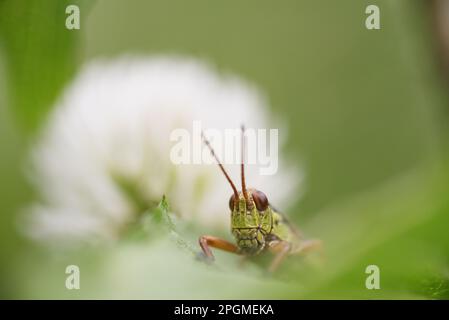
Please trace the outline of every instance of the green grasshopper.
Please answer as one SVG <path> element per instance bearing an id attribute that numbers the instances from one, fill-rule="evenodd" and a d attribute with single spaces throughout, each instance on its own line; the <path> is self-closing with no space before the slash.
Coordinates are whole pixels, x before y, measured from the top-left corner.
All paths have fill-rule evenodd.
<path id="1" fill-rule="evenodd" d="M 281 213 L 270 205 L 267 197 L 263 192 L 253 188 L 246 188 L 244 168 L 244 153 L 245 149 L 244 142 L 244 128 L 242 125 L 242 143 L 241 180 L 242 192 L 238 191 L 222 164 L 216 155 L 209 141 L 201 134 L 204 141 L 233 190 L 232 194 L 229 201 L 229 207 L 231 211 L 231 230 L 236 241 L 236 245 L 225 240 L 212 236 L 204 235 L 199 238 L 199 244 L 206 259 L 213 261 L 214 257 L 210 247 L 241 255 L 246 257 L 258 255 L 264 252 L 268 251 L 272 252 L 275 256 L 268 270 L 273 273 L 288 255 L 301 254 L 321 246 L 321 241 L 317 240 L 305 240 L 297 228 L 289 222 L 287 218 Z"/>

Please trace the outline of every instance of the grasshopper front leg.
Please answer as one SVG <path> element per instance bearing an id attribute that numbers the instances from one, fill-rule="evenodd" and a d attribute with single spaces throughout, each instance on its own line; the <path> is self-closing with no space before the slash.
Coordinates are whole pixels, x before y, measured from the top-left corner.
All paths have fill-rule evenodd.
<path id="1" fill-rule="evenodd" d="M 273 241 L 269 243 L 269 247 L 268 247 L 271 252 L 275 254 L 275 257 L 272 262 L 268 270 L 271 273 L 275 271 L 290 252 L 292 247 L 290 243 L 286 241 Z"/>
<path id="2" fill-rule="evenodd" d="M 272 262 L 268 270 L 270 272 L 274 272 L 280 265 L 285 258 L 289 255 L 297 255 L 306 253 L 321 248 L 322 244 L 321 240 L 303 240 L 301 244 L 295 248 L 292 247 L 291 243 L 284 241 L 273 241 L 269 243 L 269 250 L 276 255 Z"/>
<path id="3" fill-rule="evenodd" d="M 206 258 L 212 261 L 215 259 L 210 248 L 211 247 L 212 247 L 229 252 L 237 254 L 239 254 L 239 251 L 237 246 L 225 240 L 212 236 L 206 235 L 204 235 L 199 238 L 199 243 Z"/>

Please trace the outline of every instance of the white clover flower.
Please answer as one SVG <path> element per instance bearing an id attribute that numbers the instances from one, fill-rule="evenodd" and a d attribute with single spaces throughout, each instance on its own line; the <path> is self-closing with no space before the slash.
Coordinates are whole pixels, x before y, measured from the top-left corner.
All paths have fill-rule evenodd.
<path id="1" fill-rule="evenodd" d="M 115 239 L 123 228 L 147 206 L 160 200 L 164 193 L 168 197 L 172 210 L 185 219 L 192 219 L 208 227 L 229 226 L 228 200 L 232 191 L 216 165 L 174 165 L 170 160 L 170 132 L 176 128 L 191 128 L 193 120 L 200 120 L 205 128 L 238 128 L 241 123 L 254 128 L 277 128 L 264 100 L 254 87 L 234 76 L 219 74 L 209 66 L 189 59 L 170 57 L 140 58 L 130 57 L 111 61 L 95 61 L 84 68 L 64 93 L 55 107 L 43 132 L 32 151 L 32 180 L 40 193 L 41 201 L 32 206 L 27 225 L 27 232 L 34 239 L 50 243 L 65 244 Z M 286 205 L 298 196 L 299 170 L 295 167 L 287 166 L 279 154 L 279 171 L 273 176 L 262 176 L 251 165 L 246 169 L 247 184 L 258 188 L 267 194 L 271 202 Z M 228 172 L 239 187 L 239 173 L 237 166 L 228 166 Z M 280 147 L 286 130 L 280 129 Z"/>

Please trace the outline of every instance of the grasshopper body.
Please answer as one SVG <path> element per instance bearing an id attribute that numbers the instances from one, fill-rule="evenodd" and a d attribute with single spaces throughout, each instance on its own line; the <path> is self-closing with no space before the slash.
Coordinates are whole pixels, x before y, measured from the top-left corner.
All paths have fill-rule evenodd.
<path id="1" fill-rule="evenodd" d="M 287 255 L 302 253 L 321 245 L 319 240 L 307 240 L 303 239 L 298 230 L 287 220 L 285 216 L 273 208 L 270 204 L 266 195 L 262 192 L 256 189 L 251 188 L 247 189 L 245 180 L 243 154 L 244 154 L 244 129 L 242 126 L 242 152 L 241 175 L 242 190 L 238 191 L 217 157 L 213 149 L 207 139 L 203 136 L 205 142 L 211 151 L 223 173 L 233 189 L 233 193 L 229 201 L 229 207 L 231 211 L 231 231 L 236 241 L 236 245 L 225 240 L 210 236 L 201 236 L 199 242 L 205 257 L 209 259 L 215 259 L 209 247 L 213 247 L 230 252 L 246 256 L 252 256 L 257 255 L 265 251 L 270 251 L 276 255 L 270 267 L 269 271 L 274 271 L 280 264 Z"/>

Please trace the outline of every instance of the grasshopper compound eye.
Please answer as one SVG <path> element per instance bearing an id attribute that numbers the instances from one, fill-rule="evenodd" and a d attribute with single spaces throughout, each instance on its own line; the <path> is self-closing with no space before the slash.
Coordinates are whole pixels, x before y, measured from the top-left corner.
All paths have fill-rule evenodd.
<path id="1" fill-rule="evenodd" d="M 253 190 L 252 192 L 252 196 L 257 209 L 260 211 L 265 211 L 268 207 L 269 203 L 266 195 L 262 192 L 258 190 Z"/>
<path id="2" fill-rule="evenodd" d="M 229 207 L 232 212 L 234 209 L 234 205 L 236 200 L 235 195 L 236 194 L 232 194 L 229 200 Z"/>

